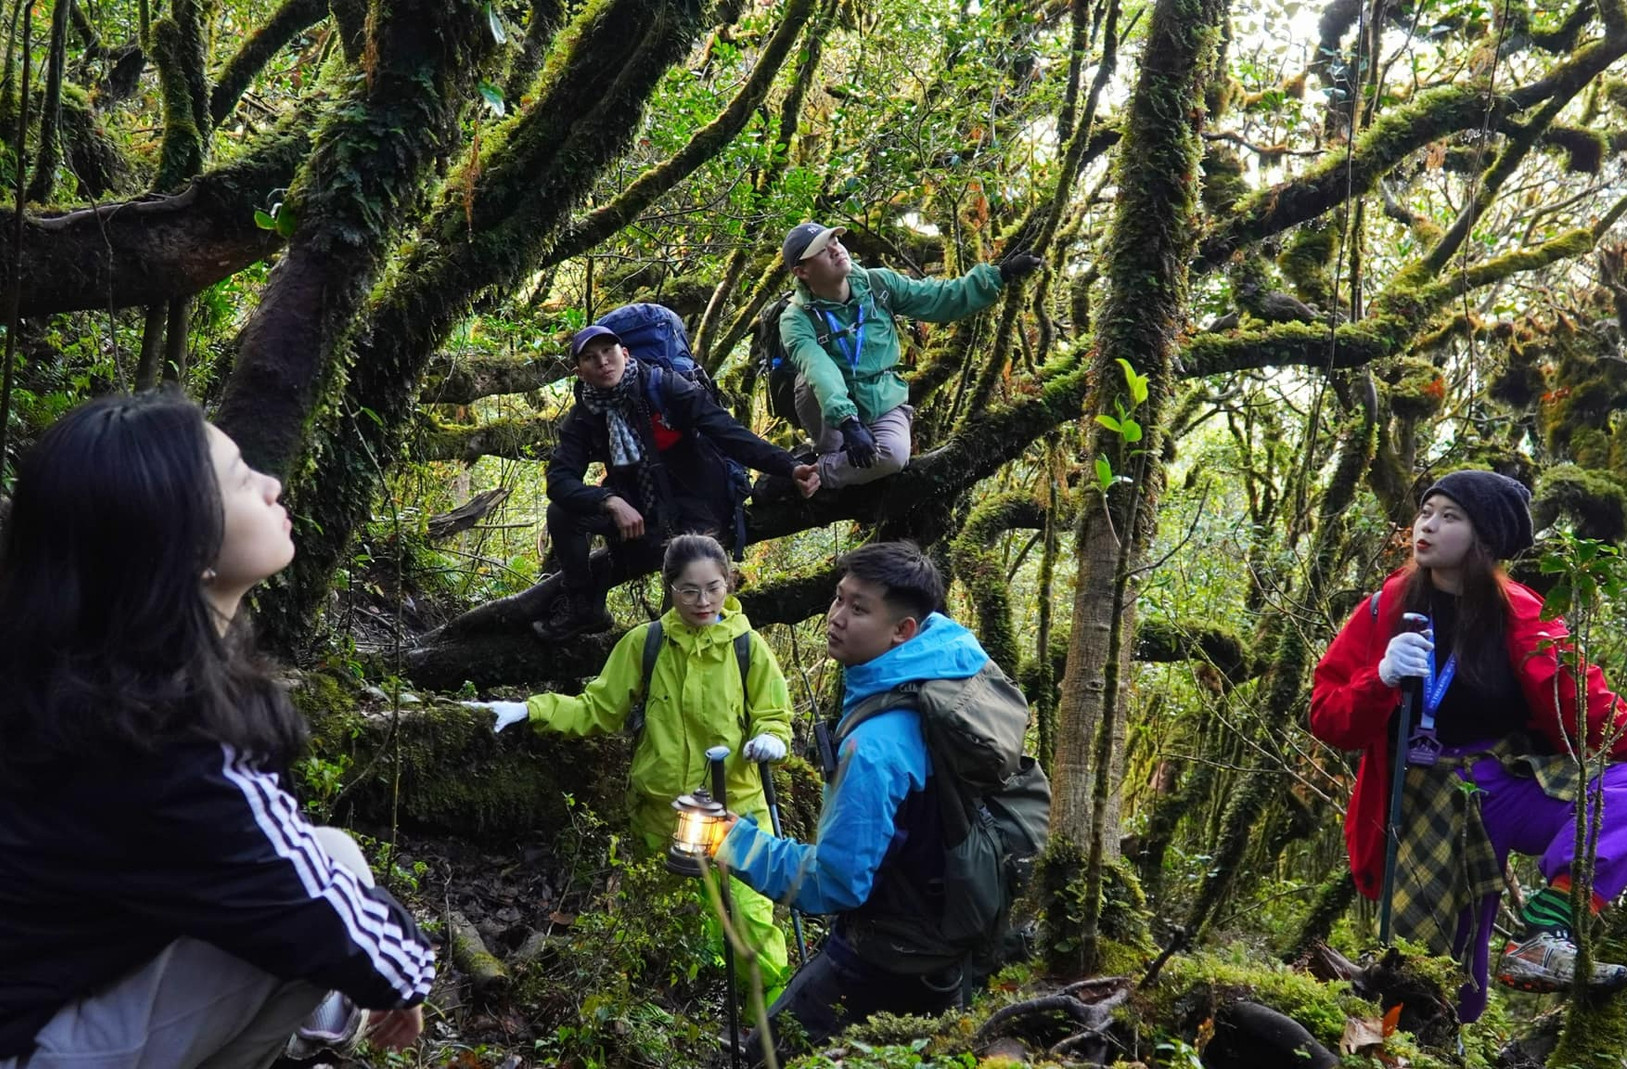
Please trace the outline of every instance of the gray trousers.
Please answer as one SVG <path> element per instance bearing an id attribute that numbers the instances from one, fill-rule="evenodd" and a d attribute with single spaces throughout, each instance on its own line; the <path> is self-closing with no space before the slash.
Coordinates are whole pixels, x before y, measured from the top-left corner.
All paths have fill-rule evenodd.
<path id="1" fill-rule="evenodd" d="M 866 425 L 876 439 L 877 453 L 875 462 L 870 468 L 859 468 L 852 464 L 843 450 L 843 440 L 840 429 L 825 426 L 819 403 L 807 381 L 799 375 L 796 381 L 795 394 L 796 408 L 799 420 L 812 438 L 818 457 L 815 462 L 820 474 L 822 488 L 835 489 L 868 483 L 903 470 L 908 464 L 911 453 L 911 428 L 914 410 L 911 405 L 901 405 L 881 415 Z"/>
<path id="2" fill-rule="evenodd" d="M 304 981 L 280 979 L 208 943 L 185 937 L 170 944 L 148 963 L 102 990 L 64 1007 L 36 1034 L 36 1050 L 19 1058 L 0 1059 L 0 1069 L 264 1069 L 274 1063 L 290 1037 L 328 992 Z M 356 842 L 342 830 L 317 826 L 315 835 L 330 855 L 370 887 L 374 881 Z"/>

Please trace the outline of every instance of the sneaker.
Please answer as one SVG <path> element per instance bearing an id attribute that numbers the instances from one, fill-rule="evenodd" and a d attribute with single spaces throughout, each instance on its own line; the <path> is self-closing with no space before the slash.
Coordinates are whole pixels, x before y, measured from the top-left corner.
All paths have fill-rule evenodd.
<path id="1" fill-rule="evenodd" d="M 325 1052 L 350 1053 L 357 1049 L 365 1030 L 369 1015 L 368 1011 L 359 1008 L 347 997 L 337 991 L 332 991 L 306 1018 L 296 1033 L 287 1041 L 283 1056 L 297 1060 L 306 1060 Z"/>
<path id="2" fill-rule="evenodd" d="M 1532 992 L 1554 992 L 1568 989 L 1574 978 L 1577 947 L 1568 937 L 1543 929 L 1518 944 L 1511 942 L 1506 946 L 1496 976 L 1499 982 L 1517 989 Z M 1591 987 L 1613 991 L 1627 985 L 1627 966 L 1597 962 L 1593 967 Z"/>
<path id="3" fill-rule="evenodd" d="M 559 642 L 579 635 L 611 631 L 615 625 L 614 619 L 602 603 L 591 604 L 589 599 L 575 594 L 567 593 L 554 600 L 551 615 L 532 622 L 531 627 L 539 639 L 549 642 Z"/>

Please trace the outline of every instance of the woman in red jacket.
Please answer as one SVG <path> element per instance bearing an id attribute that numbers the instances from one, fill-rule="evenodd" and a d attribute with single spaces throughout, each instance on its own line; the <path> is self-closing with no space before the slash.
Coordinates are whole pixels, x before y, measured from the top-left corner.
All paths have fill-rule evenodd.
<path id="1" fill-rule="evenodd" d="M 1334 746 L 1365 751 L 1344 829 L 1357 889 L 1375 900 L 1381 892 L 1396 717 L 1408 681 L 1420 690 L 1404 798 L 1396 899 L 1397 931 L 1464 959 L 1470 978 L 1460 994 L 1460 1017 L 1473 1021 L 1485 1008 L 1490 934 L 1501 892 L 1501 873 L 1510 850 L 1538 857 L 1547 886 L 1529 897 L 1522 911 L 1523 933 L 1505 949 L 1497 978 L 1525 990 L 1557 990 L 1571 983 L 1575 964 L 1570 897 L 1576 777 L 1570 752 L 1578 739 L 1574 683 L 1558 663 L 1552 644 L 1568 635 L 1562 620 L 1541 620 L 1542 597 L 1506 576 L 1497 562 L 1533 545 L 1528 489 L 1513 479 L 1482 470 L 1449 473 L 1426 491 L 1413 527 L 1414 558 L 1356 609 L 1316 668 L 1310 714 L 1312 733 Z M 1617 816 L 1627 804 L 1627 765 L 1611 764 L 1589 793 L 1604 800 L 1605 823 L 1597 845 L 1593 901 L 1595 911 L 1627 888 L 1627 821 Z M 1627 758 L 1627 705 L 1611 692 L 1597 666 L 1588 668 L 1585 719 L 1590 749 L 1608 740 L 1614 759 Z M 1598 964 L 1592 980 L 1601 986 L 1627 986 L 1627 967 Z M 1404 624 L 1403 613 L 1428 617 L 1429 629 L 1420 633 Z"/>

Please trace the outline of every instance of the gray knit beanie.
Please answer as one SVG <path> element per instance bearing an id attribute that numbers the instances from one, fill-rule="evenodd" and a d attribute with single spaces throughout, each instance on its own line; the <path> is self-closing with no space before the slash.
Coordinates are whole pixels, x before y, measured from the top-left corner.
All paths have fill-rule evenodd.
<path id="1" fill-rule="evenodd" d="M 1462 470 L 1444 476 L 1427 489 L 1420 498 L 1421 502 L 1438 493 L 1449 497 L 1461 507 L 1468 516 L 1480 540 L 1500 559 L 1510 558 L 1533 545 L 1533 523 L 1529 509 L 1531 494 L 1526 486 L 1514 479 L 1494 472 L 1481 470 Z"/>

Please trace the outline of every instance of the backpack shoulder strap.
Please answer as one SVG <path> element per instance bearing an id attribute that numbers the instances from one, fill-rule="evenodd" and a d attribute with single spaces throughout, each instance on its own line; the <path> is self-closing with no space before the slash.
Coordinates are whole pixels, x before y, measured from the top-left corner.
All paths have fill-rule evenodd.
<path id="1" fill-rule="evenodd" d="M 1369 605 L 1371 616 L 1376 621 L 1379 615 L 1382 591 L 1382 587 L 1373 594 L 1369 600 Z"/>
<path id="2" fill-rule="evenodd" d="M 751 640 L 753 632 L 749 629 L 735 637 L 733 644 L 735 655 L 739 669 L 743 700 L 748 700 L 749 691 L 748 683 L 751 655 Z"/>
<path id="3" fill-rule="evenodd" d="M 650 623 L 646 633 L 642 659 L 642 679 L 641 700 L 647 703 L 655 665 L 661 648 L 664 628 L 661 621 L 658 619 Z"/>
<path id="4" fill-rule="evenodd" d="M 800 305 L 813 323 L 817 343 L 821 348 L 825 348 L 831 340 L 832 333 L 828 323 L 824 321 L 817 311 L 805 305 Z"/>
<path id="5" fill-rule="evenodd" d="M 919 684 L 905 684 L 900 687 L 873 695 L 860 701 L 842 717 L 840 730 L 834 734 L 834 745 L 838 746 L 864 722 L 890 710 L 903 709 L 920 710 Z"/>
<path id="6" fill-rule="evenodd" d="M 664 377 L 662 368 L 654 364 L 641 365 L 644 369 L 645 376 L 646 392 L 652 410 L 656 415 L 665 416 L 666 408 L 663 398 Z"/>

